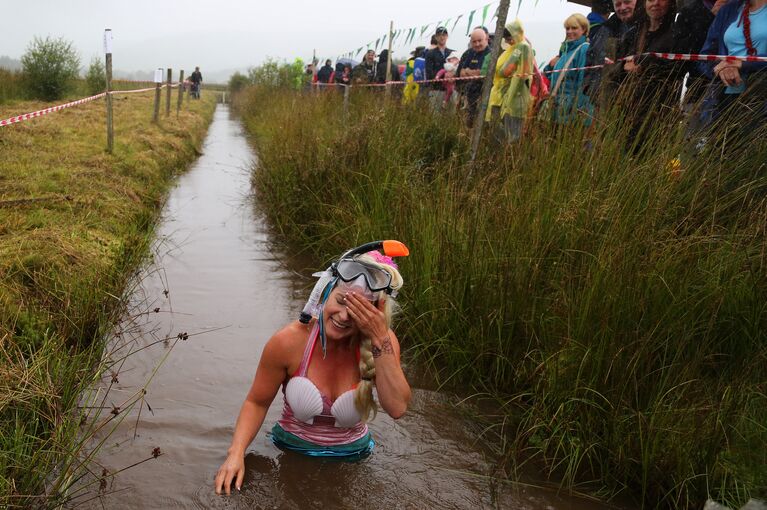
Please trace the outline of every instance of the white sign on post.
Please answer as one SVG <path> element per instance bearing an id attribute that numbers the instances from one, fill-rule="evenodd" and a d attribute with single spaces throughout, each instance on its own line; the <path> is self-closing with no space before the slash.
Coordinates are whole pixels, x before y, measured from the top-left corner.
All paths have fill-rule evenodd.
<path id="1" fill-rule="evenodd" d="M 155 70 L 154 79 L 154 83 L 162 83 L 163 81 L 163 68 L 159 68 Z"/>
<path id="2" fill-rule="evenodd" d="M 104 41 L 103 39 L 104 46 L 104 50 L 105 54 L 111 54 L 112 52 L 112 44 L 113 40 L 112 35 L 112 30 L 110 29 L 105 29 L 104 34 Z"/>

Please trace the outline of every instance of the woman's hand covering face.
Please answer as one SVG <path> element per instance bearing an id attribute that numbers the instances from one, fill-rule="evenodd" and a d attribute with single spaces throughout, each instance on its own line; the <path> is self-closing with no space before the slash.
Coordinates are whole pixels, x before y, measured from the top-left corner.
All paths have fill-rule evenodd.
<path id="1" fill-rule="evenodd" d="M 352 291 L 345 294 L 346 306 L 350 316 L 357 326 L 363 336 L 370 338 L 374 341 L 385 337 L 388 333 L 389 329 L 387 325 L 384 310 L 385 303 L 384 299 L 379 300 L 378 307 L 357 293 Z"/>

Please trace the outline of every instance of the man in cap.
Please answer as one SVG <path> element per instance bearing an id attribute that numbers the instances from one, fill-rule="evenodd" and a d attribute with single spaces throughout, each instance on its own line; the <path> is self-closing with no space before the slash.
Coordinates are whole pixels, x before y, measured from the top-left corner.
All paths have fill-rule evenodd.
<path id="1" fill-rule="evenodd" d="M 486 57 L 490 54 L 491 49 L 489 45 L 488 33 L 484 27 L 477 27 L 471 32 L 470 39 L 470 48 L 463 53 L 457 71 L 457 76 L 465 78 L 472 77 L 480 77 Z M 467 122 L 469 126 L 472 126 L 477 113 L 482 87 L 482 80 L 479 78 L 465 82 L 462 86 L 467 102 Z"/>
<path id="2" fill-rule="evenodd" d="M 437 46 L 427 52 L 425 59 L 426 79 L 431 80 L 435 79 L 438 72 L 443 69 L 448 55 L 454 51 L 447 47 L 448 34 L 447 27 L 441 26 L 435 30 L 435 35 Z M 427 84 L 430 101 L 435 108 L 440 108 L 443 102 L 445 88 L 444 83 L 435 83 Z"/>

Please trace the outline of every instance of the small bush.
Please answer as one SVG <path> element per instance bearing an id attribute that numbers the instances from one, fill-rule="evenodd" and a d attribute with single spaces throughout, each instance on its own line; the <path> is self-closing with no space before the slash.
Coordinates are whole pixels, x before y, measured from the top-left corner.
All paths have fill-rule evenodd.
<path id="1" fill-rule="evenodd" d="M 104 65 L 99 58 L 94 57 L 91 61 L 86 77 L 86 83 L 89 95 L 94 95 L 105 91 L 106 87 L 106 74 Z"/>
<path id="2" fill-rule="evenodd" d="M 235 72 L 231 77 L 228 84 L 231 93 L 235 93 L 241 91 L 246 87 L 251 84 L 251 80 L 246 76 L 239 72 Z"/>
<path id="3" fill-rule="evenodd" d="M 35 37 L 21 60 L 27 89 L 34 98 L 50 101 L 62 98 L 79 74 L 80 58 L 72 43 L 62 38 L 54 39 L 50 37 L 43 38 Z"/>
<path id="4" fill-rule="evenodd" d="M 253 84 L 262 86 L 284 88 L 288 88 L 296 90 L 300 90 L 304 82 L 304 64 L 302 60 L 297 58 L 293 63 L 281 62 L 269 58 L 263 65 L 249 69 L 249 79 Z"/>

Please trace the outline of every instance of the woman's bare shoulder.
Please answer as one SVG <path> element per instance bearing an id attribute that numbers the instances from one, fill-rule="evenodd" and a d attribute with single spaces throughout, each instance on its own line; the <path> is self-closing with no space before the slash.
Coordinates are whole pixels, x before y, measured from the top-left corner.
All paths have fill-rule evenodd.
<path id="1" fill-rule="evenodd" d="M 280 355 L 280 357 L 296 352 L 296 350 L 302 351 L 305 345 L 308 336 L 311 330 L 309 325 L 302 324 L 298 320 L 288 324 L 273 334 L 265 347 L 265 353 L 269 352 L 273 354 Z"/>

